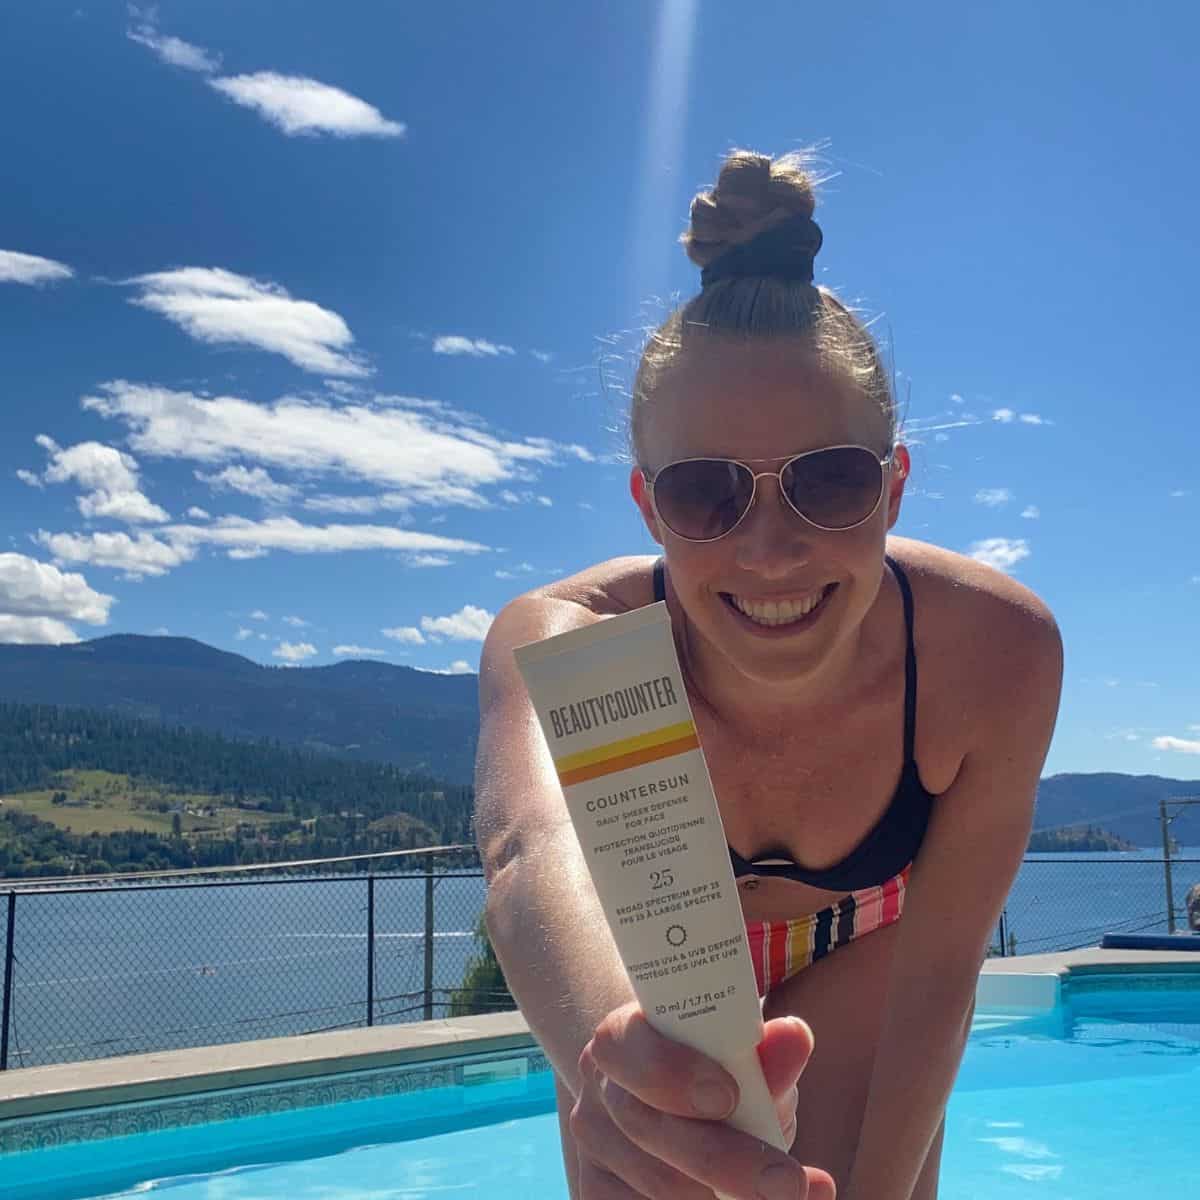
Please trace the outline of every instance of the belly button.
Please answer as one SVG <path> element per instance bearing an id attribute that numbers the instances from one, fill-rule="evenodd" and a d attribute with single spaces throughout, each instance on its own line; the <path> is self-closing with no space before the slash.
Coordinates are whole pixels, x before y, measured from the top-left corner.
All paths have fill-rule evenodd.
<path id="1" fill-rule="evenodd" d="M 754 890 L 758 888 L 759 882 L 757 878 L 749 878 L 743 881 L 742 886 L 744 890 Z"/>

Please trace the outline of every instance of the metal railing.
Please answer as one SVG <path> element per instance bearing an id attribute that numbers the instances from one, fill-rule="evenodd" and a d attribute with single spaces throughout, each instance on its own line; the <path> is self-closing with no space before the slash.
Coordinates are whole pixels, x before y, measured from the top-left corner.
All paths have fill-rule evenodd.
<path id="1" fill-rule="evenodd" d="M 1200 883 L 1200 859 L 1175 857 L 1133 858 L 1115 854 L 1089 855 L 1027 856 L 1008 897 L 990 954 L 1002 956 L 1057 952 L 1098 945 L 1105 933 L 1167 934 L 1189 929 L 1189 914 L 1174 885 L 1182 884 L 1182 894 Z"/>
<path id="2" fill-rule="evenodd" d="M 464 1007 L 463 984 L 476 971 L 470 999 L 475 1011 L 514 1006 L 506 990 L 488 986 L 486 939 L 479 936 L 485 884 L 473 846 L 286 864 L 87 879 L 21 880 L 0 893 L 0 945 L 4 946 L 3 991 L 0 995 L 0 1069 L 429 1019 Z"/>
<path id="3" fill-rule="evenodd" d="M 402 1022 L 514 1007 L 481 928 L 485 886 L 473 846 L 271 865 L 88 879 L 22 880 L 0 885 L 0 943 L 4 948 L 0 1013 L 0 1069 Z M 1097 944 L 1109 932 L 1167 932 L 1172 924 L 1164 900 L 1164 866 L 1185 891 L 1200 879 L 1200 860 L 1067 855 L 1027 857 L 1008 898 L 991 953 L 1002 955 L 1059 951 Z M 1172 915 L 1187 929 L 1187 914 L 1180 909 Z"/>

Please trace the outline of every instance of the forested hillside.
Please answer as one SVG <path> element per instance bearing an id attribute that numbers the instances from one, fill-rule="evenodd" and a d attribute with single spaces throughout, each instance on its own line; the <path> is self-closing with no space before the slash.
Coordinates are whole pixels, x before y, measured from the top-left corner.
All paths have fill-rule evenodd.
<path id="1" fill-rule="evenodd" d="M 9 875 L 91 873 L 147 867 L 224 865 L 471 841 L 471 788 L 449 784 L 387 764 L 347 762 L 269 742 L 245 743 L 215 734 L 123 718 L 104 712 L 0 703 L 0 873 Z"/>

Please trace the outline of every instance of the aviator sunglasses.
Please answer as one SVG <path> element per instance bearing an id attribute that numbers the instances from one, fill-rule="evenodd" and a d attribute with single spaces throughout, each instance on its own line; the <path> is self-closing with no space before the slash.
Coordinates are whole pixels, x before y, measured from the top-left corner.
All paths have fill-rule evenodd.
<path id="1" fill-rule="evenodd" d="M 669 463 L 653 474 L 643 471 L 655 510 L 665 525 L 680 538 L 695 542 L 714 541 L 732 532 L 752 508 L 759 478 L 775 477 L 789 506 L 806 521 L 824 531 L 841 531 L 855 528 L 870 519 L 879 507 L 884 491 L 885 469 L 893 462 L 891 450 L 882 458 L 873 450 L 860 445 L 841 445 L 812 450 L 788 458 L 777 471 L 754 472 L 749 464 L 780 459 L 691 458 Z"/>

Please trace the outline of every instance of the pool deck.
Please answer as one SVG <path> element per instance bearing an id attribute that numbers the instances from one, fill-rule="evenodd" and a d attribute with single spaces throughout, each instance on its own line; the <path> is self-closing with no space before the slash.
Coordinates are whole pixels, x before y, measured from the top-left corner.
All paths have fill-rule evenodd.
<path id="1" fill-rule="evenodd" d="M 411 1066 L 449 1059 L 496 1057 L 537 1048 L 537 1044 L 520 1013 L 510 1012 L 175 1050 L 11 1070 L 0 1073 L 0 1125 L 11 1120 L 268 1084 L 314 1079 L 358 1071 Z M 1092 949 L 988 959 L 982 968 L 981 999 L 987 995 L 989 976 L 1057 977 L 1057 981 L 1094 974 L 1200 972 L 1200 953 Z"/>

